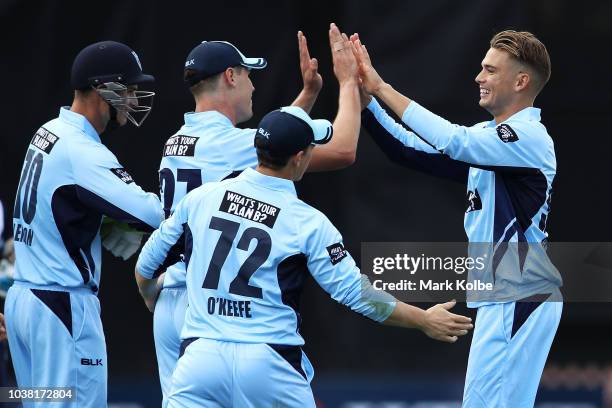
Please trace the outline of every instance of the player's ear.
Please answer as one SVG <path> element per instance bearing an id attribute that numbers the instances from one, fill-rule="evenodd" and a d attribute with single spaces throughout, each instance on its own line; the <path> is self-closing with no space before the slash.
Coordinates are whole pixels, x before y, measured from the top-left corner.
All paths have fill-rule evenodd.
<path id="1" fill-rule="evenodd" d="M 515 85 L 514 87 L 517 92 L 519 92 L 525 90 L 530 84 L 531 80 L 530 75 L 529 73 L 524 71 L 520 71 L 517 76 L 515 81 Z"/>
<path id="2" fill-rule="evenodd" d="M 289 164 L 290 164 L 292 169 L 297 172 L 299 172 L 299 170 L 305 158 L 305 151 L 302 150 L 290 157 L 288 165 Z"/>
<path id="3" fill-rule="evenodd" d="M 224 72 L 223 74 L 224 80 L 228 85 L 232 87 L 236 85 L 236 78 L 238 73 L 237 70 L 232 67 L 228 67 Z"/>
<path id="4" fill-rule="evenodd" d="M 304 153 L 304 151 L 300 151 L 298 152 L 292 156 L 291 155 L 290 161 L 295 167 L 299 167 L 300 164 L 303 159 Z"/>

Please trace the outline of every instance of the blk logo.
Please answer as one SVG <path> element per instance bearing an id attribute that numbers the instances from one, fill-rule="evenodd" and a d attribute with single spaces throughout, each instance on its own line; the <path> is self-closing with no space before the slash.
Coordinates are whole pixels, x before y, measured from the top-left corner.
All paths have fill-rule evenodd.
<path id="1" fill-rule="evenodd" d="M 81 358 L 81 365 L 88 366 L 103 366 L 102 359 L 95 359 Z"/>
<path id="2" fill-rule="evenodd" d="M 267 140 L 269 137 L 270 133 L 262 128 L 259 128 L 258 131 L 258 133 L 265 137 Z"/>

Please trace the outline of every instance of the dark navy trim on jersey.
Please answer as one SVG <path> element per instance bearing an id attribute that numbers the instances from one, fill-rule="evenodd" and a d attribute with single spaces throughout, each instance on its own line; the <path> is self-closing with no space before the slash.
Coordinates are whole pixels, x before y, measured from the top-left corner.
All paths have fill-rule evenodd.
<path id="1" fill-rule="evenodd" d="M 56 291 L 36 289 L 30 289 L 32 293 L 48 307 L 60 320 L 64 325 L 72 337 L 72 318 L 70 296 L 69 292 Z"/>
<path id="2" fill-rule="evenodd" d="M 185 269 L 187 268 L 192 254 L 193 246 L 193 236 L 190 228 L 187 223 L 183 223 L 184 233 L 184 251 L 183 260 L 185 264 Z"/>
<path id="3" fill-rule="evenodd" d="M 157 268 L 154 272 L 152 279 L 154 279 L 158 277 L 165 272 L 168 267 L 173 265 L 178 262 L 181 261 L 183 253 L 186 248 L 186 235 L 184 231 L 176 242 L 170 247 L 163 261 Z M 184 230 L 189 228 L 186 223 L 182 225 Z M 192 243 L 191 231 L 189 232 L 190 238 L 190 243 Z M 189 250 L 189 258 L 191 255 L 191 247 Z"/>
<path id="4" fill-rule="evenodd" d="M 307 266 L 307 259 L 305 255 L 300 253 L 289 257 L 280 262 L 277 268 L 277 278 L 281 294 L 281 299 L 284 304 L 292 308 L 296 314 L 297 322 L 296 332 L 299 331 L 301 324 L 301 315 L 299 311 L 300 298 L 302 291 L 304 282 L 309 273 Z"/>
<path id="5" fill-rule="evenodd" d="M 184 339 L 181 343 L 179 351 L 179 358 L 183 356 L 188 346 L 195 341 L 199 339 L 196 337 L 192 338 L 190 338 Z"/>
<path id="6" fill-rule="evenodd" d="M 267 345 L 277 353 L 285 360 L 305 379 L 308 379 L 301 365 L 302 357 L 302 351 L 301 347 L 297 346 L 284 345 L 272 344 Z"/>
<path id="7" fill-rule="evenodd" d="M 515 212 L 517 220 L 523 231 L 525 231 L 531 226 L 532 220 L 546 202 L 547 196 L 548 184 L 545 176 L 540 170 L 531 175 L 517 175 L 511 176 L 507 174 L 496 175 L 496 178 L 501 177 L 508 193 L 508 196 L 511 202 Z"/>
<path id="8" fill-rule="evenodd" d="M 233 171 L 222 179 L 223 180 L 231 179 L 236 177 L 240 175 L 244 170 L 237 170 Z"/>
<path id="9" fill-rule="evenodd" d="M 74 185 L 79 200 L 90 209 L 97 210 L 102 214 L 106 215 L 115 220 L 126 224 L 142 232 L 152 232 L 156 229 L 140 219 L 116 206 L 93 192 L 86 189 L 78 185 Z"/>
<path id="10" fill-rule="evenodd" d="M 525 233 L 531 226 L 534 217 L 546 202 L 548 186 L 546 178 L 542 172 L 536 169 L 535 173 L 529 175 L 525 174 L 519 174 L 495 173 L 495 201 L 493 242 L 500 243 L 494 254 L 493 263 L 493 280 L 495 281 L 496 270 L 508 248 L 508 243 L 513 236 L 517 234 L 520 269 L 522 273 L 529 248 Z"/>
<path id="11" fill-rule="evenodd" d="M 545 301 L 550 297 L 550 294 L 538 294 L 525 299 L 520 300 L 515 302 L 515 306 L 513 320 L 513 324 L 512 328 L 511 337 L 513 337 L 523 325 L 534 311 Z"/>
<path id="12" fill-rule="evenodd" d="M 72 184 L 59 187 L 54 191 L 51 202 L 51 207 L 55 223 L 60 234 L 66 250 L 77 267 L 85 284 L 89 283 L 94 276 L 96 267 L 91 251 L 92 242 L 98 234 L 103 214 L 107 215 L 117 221 L 124 222 L 137 229 L 148 232 L 154 231 L 152 227 L 146 223 L 121 209 L 94 193 L 80 186 Z"/>
<path id="13" fill-rule="evenodd" d="M 470 166 L 463 162 L 455 160 L 441 153 L 437 154 L 420 151 L 406 146 L 385 129 L 376 119 L 370 110 L 366 109 L 362 113 L 362 124 L 371 136 L 374 141 L 390 160 L 405 167 L 424 172 L 440 177 L 447 178 L 460 183 L 466 183 Z"/>
<path id="14" fill-rule="evenodd" d="M 98 233 L 102 218 L 102 214 L 85 205 L 79 198 L 76 185 L 66 185 L 56 189 L 52 196 L 51 207 L 56 226 L 60 234 L 65 248 L 81 274 L 84 284 L 88 284 L 94 276 L 96 267 L 91 252 L 91 246 Z"/>
<path id="15" fill-rule="evenodd" d="M 503 235 L 501 242 L 498 242 L 494 252 L 492 265 L 493 271 L 493 283 L 496 279 L 496 271 L 508 249 L 510 245 L 510 240 L 516 233 L 518 241 L 512 245 L 518 245 L 519 265 L 519 271 L 523 273 L 524 266 L 529 249 L 529 245 L 527 242 L 525 234 L 516 220 L 513 220 L 510 226 Z"/>
<path id="16" fill-rule="evenodd" d="M 541 170 L 537 168 L 530 167 L 508 166 L 484 165 L 466 162 L 470 167 L 478 168 L 483 170 L 492 171 L 498 173 L 504 173 L 514 175 L 534 175 L 541 174 Z"/>

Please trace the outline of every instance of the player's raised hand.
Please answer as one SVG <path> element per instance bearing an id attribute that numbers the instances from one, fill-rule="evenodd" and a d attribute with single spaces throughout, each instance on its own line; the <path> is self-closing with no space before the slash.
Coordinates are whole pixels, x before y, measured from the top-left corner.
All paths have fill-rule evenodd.
<path id="1" fill-rule="evenodd" d="M 358 76 L 357 61 L 353 52 L 352 51 L 352 45 L 348 37 L 345 33 L 341 33 L 338 27 L 333 23 L 331 23 L 329 31 L 329 39 L 332 57 L 334 73 L 340 85 L 348 81 L 358 80 Z"/>
<path id="2" fill-rule="evenodd" d="M 361 78 L 359 78 L 359 92 L 361 109 L 362 111 L 368 106 L 372 99 L 372 95 L 369 94 L 365 89 L 362 82 Z"/>
<path id="3" fill-rule="evenodd" d="M 461 336 L 466 335 L 473 326 L 471 322 L 471 318 L 465 316 L 454 314 L 449 311 L 457 302 L 453 300 L 442 304 L 438 304 L 430 308 L 425 311 L 425 318 L 422 327 L 423 332 L 430 337 L 434 339 L 446 342 L 453 343 Z"/>
<path id="4" fill-rule="evenodd" d="M 298 46 L 299 50 L 300 66 L 303 82 L 304 91 L 318 94 L 323 85 L 323 81 L 322 77 L 318 71 L 318 62 L 316 58 L 311 58 L 309 53 L 306 36 L 299 30 L 297 35 L 298 39 Z"/>
<path id="5" fill-rule="evenodd" d="M 372 98 L 372 95 L 367 92 L 364 87 L 361 77 L 359 79 L 359 92 L 360 98 L 361 110 L 364 110 L 370 102 Z M 353 42 L 357 40 L 358 40 L 359 36 L 356 32 L 349 37 L 349 39 L 351 42 L 351 47 L 354 47 Z M 355 53 L 354 49 L 353 52 Z"/>
<path id="6" fill-rule="evenodd" d="M 350 39 L 353 53 L 357 61 L 359 74 L 362 86 L 368 94 L 374 94 L 384 84 L 383 80 L 374 68 L 372 64 L 371 59 L 367 50 L 366 46 L 362 44 L 358 34 L 354 33 Z"/>

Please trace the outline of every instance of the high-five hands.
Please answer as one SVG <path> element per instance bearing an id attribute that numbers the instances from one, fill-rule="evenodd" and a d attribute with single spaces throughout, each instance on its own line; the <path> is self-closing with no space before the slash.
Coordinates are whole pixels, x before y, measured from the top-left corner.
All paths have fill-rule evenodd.
<path id="1" fill-rule="evenodd" d="M 358 34 L 354 33 L 350 38 L 353 53 L 357 61 L 361 85 L 367 94 L 375 94 L 384 84 L 383 80 L 374 68 L 367 50 L 366 46 L 362 44 Z"/>
<path id="2" fill-rule="evenodd" d="M 366 47 L 361 41 L 360 36 L 356 33 L 350 37 L 353 52 L 358 64 L 358 71 L 359 77 L 361 106 L 363 110 L 371 100 L 371 96 L 375 96 L 385 104 L 397 115 L 401 117 L 411 102 L 409 98 L 397 91 L 390 85 L 386 83 L 374 68 L 370 56 Z"/>
<path id="3" fill-rule="evenodd" d="M 329 39 L 332 55 L 333 67 L 334 73 L 340 85 L 347 82 L 354 81 L 358 81 L 358 70 L 356 57 L 352 51 L 353 47 L 348 37 L 345 33 L 341 33 L 338 27 L 333 23 L 331 22 L 329 32 Z"/>
<path id="4" fill-rule="evenodd" d="M 306 38 L 302 31 L 298 31 L 297 38 L 298 36 L 298 46 L 300 62 L 300 66 L 303 82 L 303 90 L 317 95 L 323 86 L 323 81 L 322 77 L 318 71 L 318 62 L 316 58 L 311 58 L 309 52 Z"/>

